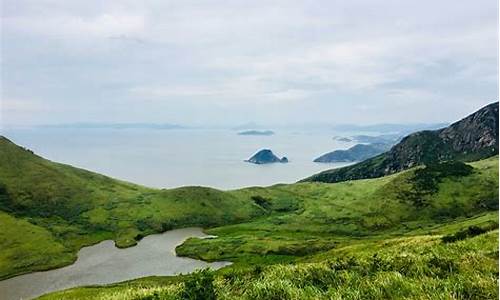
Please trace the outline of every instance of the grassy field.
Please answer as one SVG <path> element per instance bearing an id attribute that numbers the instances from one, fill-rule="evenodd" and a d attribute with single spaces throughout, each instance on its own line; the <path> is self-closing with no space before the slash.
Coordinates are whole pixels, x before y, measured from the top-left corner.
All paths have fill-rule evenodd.
<path id="1" fill-rule="evenodd" d="M 190 239 L 176 249 L 178 254 L 206 260 L 232 260 L 235 264 L 216 273 L 202 272 L 194 275 L 165 278 L 148 278 L 100 288 L 79 288 L 51 295 L 46 298 L 172 299 L 188 297 L 184 293 L 196 291 L 196 284 L 209 281 L 214 291 L 221 299 L 287 299 L 350 298 L 354 299 L 385 298 L 425 298 L 435 292 L 442 296 L 437 298 L 496 295 L 498 272 L 498 231 L 487 232 L 498 227 L 498 156 L 469 164 L 450 162 L 416 168 L 382 178 L 344 182 L 335 184 L 305 183 L 248 188 L 225 192 L 203 187 L 189 187 L 166 190 L 151 189 L 46 160 L 0 137 L 0 226 L 7 229 L 0 232 L 0 248 L 7 249 L 0 254 L 0 279 L 27 272 L 57 267 L 71 263 L 80 247 L 113 238 L 119 247 L 132 246 L 145 235 L 188 226 L 202 226 L 217 239 Z"/>
<path id="2" fill-rule="evenodd" d="M 257 194 L 271 202 L 294 199 L 300 208 L 294 211 L 262 217 L 246 223 L 224 226 L 207 230 L 209 234 L 218 235 L 218 239 L 190 239 L 177 249 L 178 254 L 208 260 L 231 260 L 242 264 L 265 260 L 278 261 L 287 261 L 294 257 L 307 255 L 350 244 L 353 240 L 370 239 L 384 239 L 398 236 L 422 234 L 439 234 L 454 229 L 448 229 L 453 223 L 469 219 L 481 222 L 498 222 L 498 157 L 472 163 L 473 169 L 464 164 L 450 165 L 441 165 L 430 171 L 421 168 L 378 179 L 363 180 L 333 184 L 311 183 L 277 186 L 264 189 L 245 189 L 232 192 L 240 195 L 249 194 L 252 198 Z M 418 186 L 420 181 L 425 182 L 426 187 Z"/>

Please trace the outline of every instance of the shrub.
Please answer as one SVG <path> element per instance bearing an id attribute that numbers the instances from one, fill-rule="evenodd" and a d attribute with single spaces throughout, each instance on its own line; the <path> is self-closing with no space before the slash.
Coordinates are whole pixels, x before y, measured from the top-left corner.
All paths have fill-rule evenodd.
<path id="1" fill-rule="evenodd" d="M 166 295 L 166 294 L 156 291 L 150 295 L 140 296 L 134 299 L 137 300 L 163 300 L 172 299 Z"/>
<path id="2" fill-rule="evenodd" d="M 438 276 L 439 277 L 444 277 L 448 275 L 457 270 L 457 264 L 452 260 L 448 258 L 440 256 L 435 255 L 434 254 L 428 262 L 428 265 L 432 271 L 434 275 Z"/>
<path id="3" fill-rule="evenodd" d="M 255 203 L 261 207 L 265 209 L 269 209 L 271 206 L 271 202 L 270 200 L 258 195 L 253 195 L 255 196 L 251 196 L 251 198 L 254 202 Z"/>
<path id="4" fill-rule="evenodd" d="M 215 291 L 213 282 L 214 278 L 213 272 L 207 268 L 205 269 L 196 271 L 189 276 L 184 285 L 184 288 L 181 294 L 181 299 L 188 300 L 213 300 L 217 299 Z"/>
<path id="5" fill-rule="evenodd" d="M 450 243 L 479 235 L 498 228 L 498 223 L 494 222 L 491 222 L 481 226 L 470 226 L 467 228 L 463 230 L 456 232 L 456 233 L 443 236 L 441 240 L 445 243 Z"/>
<path id="6" fill-rule="evenodd" d="M 438 163 L 428 164 L 423 168 L 417 169 L 409 180 L 412 186 L 411 190 L 404 190 L 399 193 L 398 198 L 404 201 L 408 201 L 418 208 L 424 207 L 428 205 L 427 200 L 428 196 L 436 193 L 439 189 L 439 184 L 444 178 L 451 177 L 461 177 L 469 175 L 473 172 L 473 168 L 465 163 L 457 161 L 447 161 Z"/>
<path id="7" fill-rule="evenodd" d="M 346 256 L 348 257 L 336 257 L 333 261 L 329 261 L 328 263 L 331 269 L 334 270 L 340 271 L 341 270 L 349 270 L 359 266 L 359 263 L 355 257 L 351 256 Z"/>

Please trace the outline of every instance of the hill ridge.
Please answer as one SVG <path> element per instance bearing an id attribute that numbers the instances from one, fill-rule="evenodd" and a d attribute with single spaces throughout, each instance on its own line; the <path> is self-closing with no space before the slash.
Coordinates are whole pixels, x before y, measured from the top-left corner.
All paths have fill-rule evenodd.
<path id="1" fill-rule="evenodd" d="M 426 130 L 413 133 L 405 137 L 388 151 L 379 155 L 356 164 L 341 168 L 324 171 L 302 180 L 331 183 L 359 179 L 375 178 L 399 172 L 417 166 L 450 160 L 473 161 L 490 157 L 498 154 L 498 116 L 499 106 L 498 102 L 494 102 L 443 129 L 435 130 Z"/>

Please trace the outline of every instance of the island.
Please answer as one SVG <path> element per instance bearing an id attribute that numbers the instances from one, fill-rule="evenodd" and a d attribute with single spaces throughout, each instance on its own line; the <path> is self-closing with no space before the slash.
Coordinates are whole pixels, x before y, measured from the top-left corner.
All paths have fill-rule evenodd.
<path id="1" fill-rule="evenodd" d="M 382 153 L 390 149 L 391 144 L 379 143 L 375 143 L 373 144 L 358 144 L 346 150 L 336 150 L 332 152 L 327 153 L 315 159 L 314 162 L 326 163 L 339 162 L 347 162 L 362 161 Z"/>
<path id="2" fill-rule="evenodd" d="M 333 137 L 333 139 L 341 142 L 352 142 L 352 140 L 350 138 L 338 136 L 334 136 L 336 137 Z"/>
<path id="3" fill-rule="evenodd" d="M 260 130 L 250 130 L 246 131 L 238 132 L 238 135 L 248 135 L 263 136 L 267 136 L 274 135 L 274 132 L 270 130 L 258 131 Z"/>
<path id="4" fill-rule="evenodd" d="M 270 149 L 264 149 L 259 151 L 250 158 L 248 160 L 244 160 L 247 162 L 257 164 L 280 163 L 287 163 L 288 161 L 287 157 L 278 158 Z"/>

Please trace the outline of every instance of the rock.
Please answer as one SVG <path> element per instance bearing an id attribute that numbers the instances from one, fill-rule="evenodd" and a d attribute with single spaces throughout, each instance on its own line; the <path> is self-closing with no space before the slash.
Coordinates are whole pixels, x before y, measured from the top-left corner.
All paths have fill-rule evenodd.
<path id="1" fill-rule="evenodd" d="M 274 154 L 270 149 L 264 149 L 259 151 L 249 159 L 245 161 L 248 162 L 256 164 L 260 164 L 277 163 L 277 162 L 282 163 L 287 163 L 288 159 L 285 157 L 281 158 L 281 159 Z"/>

